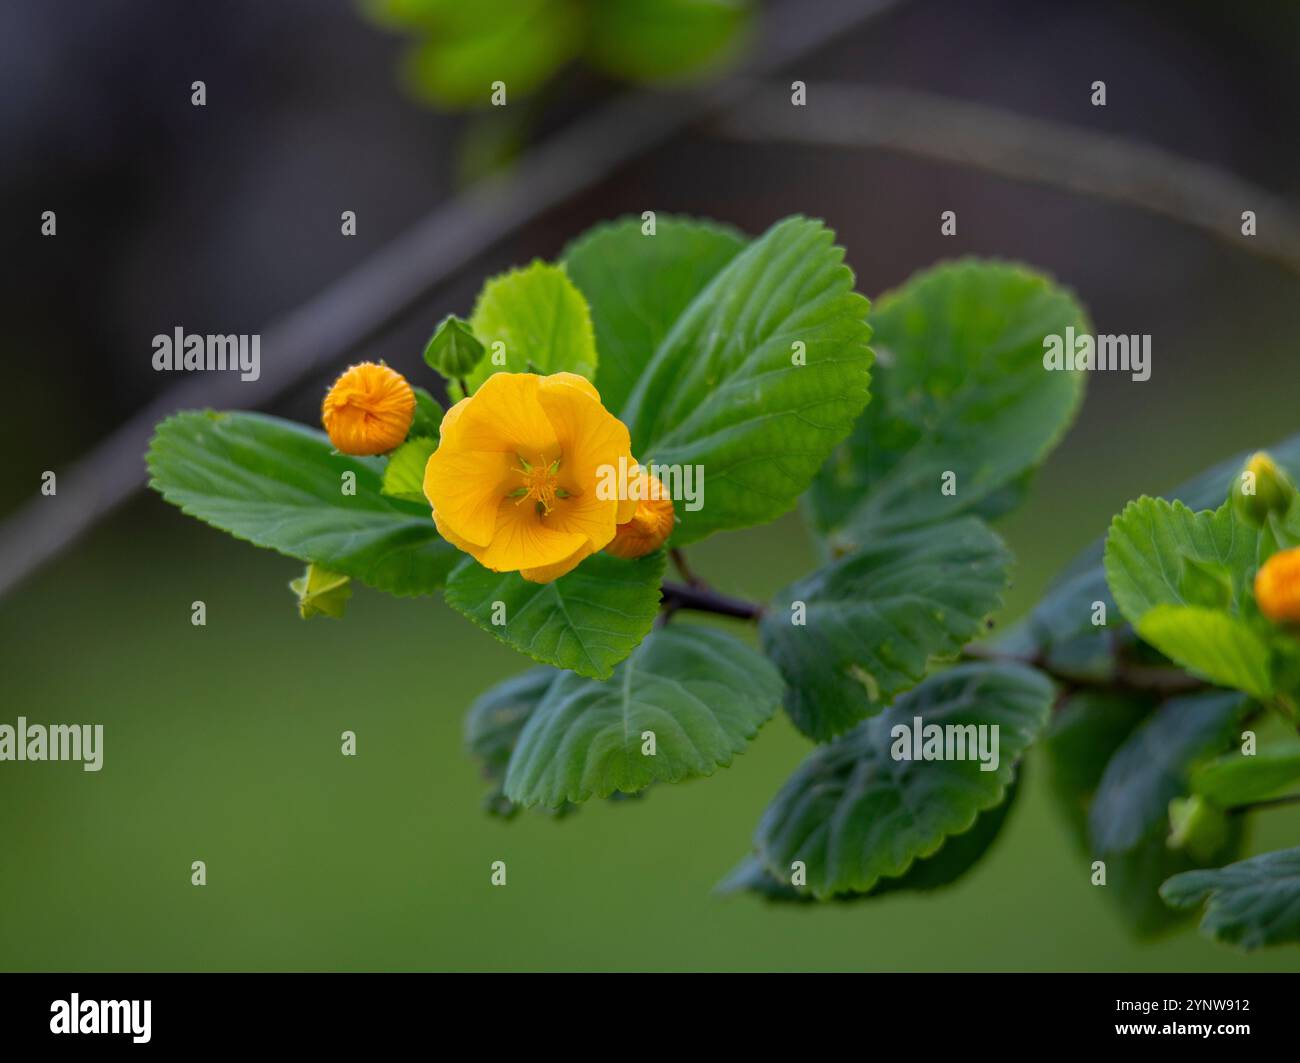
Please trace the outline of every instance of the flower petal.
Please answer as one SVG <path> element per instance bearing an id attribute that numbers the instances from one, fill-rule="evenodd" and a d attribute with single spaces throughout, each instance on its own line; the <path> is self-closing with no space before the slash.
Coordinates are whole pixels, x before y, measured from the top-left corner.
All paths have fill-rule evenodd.
<path id="1" fill-rule="evenodd" d="M 566 559 L 588 542 L 585 535 L 553 528 L 538 514 L 532 501 L 526 499 L 522 505 L 507 501 L 502 503 L 497 512 L 497 524 L 490 543 L 479 558 L 480 562 L 494 571 L 513 571 L 551 565 Z"/>

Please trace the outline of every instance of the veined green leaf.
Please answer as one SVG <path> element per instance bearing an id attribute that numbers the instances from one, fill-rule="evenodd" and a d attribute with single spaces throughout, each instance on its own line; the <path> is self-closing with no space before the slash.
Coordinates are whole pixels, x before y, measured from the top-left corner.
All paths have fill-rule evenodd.
<path id="1" fill-rule="evenodd" d="M 769 521 L 792 507 L 834 445 L 844 436 L 867 400 L 871 358 L 866 300 L 853 292 L 853 278 L 830 231 L 818 222 L 794 216 L 775 225 L 729 261 L 691 303 L 664 338 L 624 408 L 636 455 L 642 462 L 703 467 L 705 484 L 703 504 L 697 511 L 680 510 L 674 543 L 688 543 L 720 530 Z"/>
<path id="2" fill-rule="evenodd" d="M 1169 879 L 1161 889 L 1161 895 L 1169 904 L 1181 907 L 1194 907 L 1204 901 L 1208 901 L 1200 929 L 1208 936 L 1249 949 L 1270 945 L 1300 941 L 1300 847 L 1260 855 L 1217 869 L 1189 871 Z"/>
<path id="3" fill-rule="evenodd" d="M 915 860 L 902 877 L 882 878 L 869 892 L 835 894 L 831 900 L 850 902 L 902 892 L 928 892 L 949 886 L 969 872 L 986 854 L 1000 833 L 1015 800 L 1019 784 L 1017 779 L 1009 788 L 1007 798 L 998 806 L 979 814 L 974 826 L 966 832 L 950 836 L 935 854 Z M 750 892 L 772 901 L 814 902 L 816 898 L 805 888 L 795 887 L 790 873 L 783 879 L 775 878 L 752 853 L 744 859 L 714 890 L 721 895 Z"/>
<path id="4" fill-rule="evenodd" d="M 1137 632 L 1148 643 L 1192 673 L 1215 684 L 1240 690 L 1266 701 L 1273 692 L 1269 646 L 1244 619 L 1220 610 L 1198 606 L 1180 606 L 1160 604 L 1146 612 L 1137 625 Z"/>
<path id="5" fill-rule="evenodd" d="M 644 235 L 641 218 L 628 218 L 594 227 L 566 248 L 561 262 L 589 303 L 595 330 L 599 361 L 594 382 L 608 411 L 621 412 L 639 377 L 678 318 L 715 275 L 743 249 L 746 239 L 733 229 L 718 224 L 661 214 L 657 217 L 655 235 Z"/>
<path id="6" fill-rule="evenodd" d="M 950 523 L 886 536 L 830 564 L 782 592 L 760 623 L 763 645 L 786 679 L 785 707 L 800 730 L 820 741 L 834 736 L 885 707 L 898 694 L 919 682 L 937 659 L 955 657 L 964 644 L 983 631 L 985 618 L 997 609 L 1009 580 L 1010 554 L 997 536 L 980 519 L 964 518 Z"/>
<path id="7" fill-rule="evenodd" d="M 731 762 L 775 710 L 780 694 L 780 678 L 769 662 L 728 634 L 715 629 L 674 624 L 651 633 L 607 681 L 600 682 L 568 672 L 559 676 L 527 719 L 506 772 L 504 793 L 517 804 L 553 806 L 621 793 L 635 793 L 655 781 L 670 782 L 709 774 Z"/>
<path id="8" fill-rule="evenodd" d="M 808 890 L 818 897 L 871 890 L 880 879 L 903 876 L 914 860 L 934 854 L 948 837 L 971 829 L 980 813 L 1001 803 L 1014 776 L 1016 761 L 1045 725 L 1053 695 L 1052 685 L 1042 674 L 1019 665 L 980 662 L 963 664 L 931 677 L 901 698 L 889 709 L 814 752 L 799 767 L 764 813 L 755 835 L 755 850 L 768 873 L 785 881 L 795 860 L 805 865 Z M 916 739 L 925 740 L 930 727 L 937 724 L 948 760 L 901 759 Z M 958 736 L 966 744 L 984 735 L 984 752 L 997 752 L 996 768 L 985 771 L 979 757 L 956 758 Z"/>
<path id="9" fill-rule="evenodd" d="M 662 551 L 631 561 L 600 553 L 588 557 L 573 571 L 549 584 L 527 582 L 517 573 L 494 573 L 467 557 L 448 578 L 445 593 L 447 602 L 495 637 L 537 661 L 597 678 L 608 677 L 617 663 L 627 657 L 649 631 L 658 612 L 665 560 Z"/>
<path id="10" fill-rule="evenodd" d="M 428 594 L 439 587 L 461 554 L 437 533 L 427 507 L 383 495 L 379 462 L 335 453 L 325 434 L 286 421 L 253 413 L 182 412 L 159 424 L 147 455 L 151 486 L 184 512 L 239 538 L 345 575 L 397 595 Z M 351 482 L 355 494 L 344 493 Z"/>
<path id="11" fill-rule="evenodd" d="M 592 380 L 597 369 L 597 353 L 590 311 L 582 294 L 574 285 L 562 267 L 539 261 L 490 279 L 480 292 L 470 322 L 474 334 L 488 352 L 466 379 L 472 393 L 494 372 L 535 372 L 544 375 L 567 370 Z M 459 396 L 459 384 L 452 382 L 448 389 Z M 504 351 L 504 365 L 494 361 L 500 351 Z"/>
<path id="12" fill-rule="evenodd" d="M 1105 567 L 1109 584 L 1123 616 L 1136 625 L 1147 612 L 1159 604 L 1183 606 L 1198 604 L 1204 566 L 1214 566 L 1230 575 L 1234 603 L 1242 602 L 1245 572 L 1255 564 L 1259 532 L 1238 520 L 1227 502 L 1212 511 L 1194 512 L 1182 503 L 1144 497 L 1128 504 L 1112 523 L 1106 542 Z"/>
<path id="13" fill-rule="evenodd" d="M 813 526 L 828 538 L 832 553 L 852 548 L 888 531 L 947 519 L 988 506 L 1003 508 L 1016 497 L 1006 493 L 1055 446 L 1073 418 L 1083 394 L 1083 372 L 1045 370 L 1043 338 L 1073 330 L 1088 333 L 1087 317 L 1072 296 L 1043 276 L 1020 266 L 968 259 L 938 266 L 915 276 L 900 289 L 880 297 L 870 317 L 879 356 L 871 404 L 819 474 L 806 500 Z M 952 493 L 943 493 L 945 473 L 953 474 Z"/>

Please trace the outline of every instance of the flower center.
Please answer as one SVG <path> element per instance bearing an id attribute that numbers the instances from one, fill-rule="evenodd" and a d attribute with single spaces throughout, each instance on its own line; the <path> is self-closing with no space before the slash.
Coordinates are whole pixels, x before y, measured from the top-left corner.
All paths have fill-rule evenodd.
<path id="1" fill-rule="evenodd" d="M 508 497 L 514 499 L 517 505 L 533 500 L 537 513 L 544 516 L 549 514 L 557 501 L 569 497 L 570 493 L 560 486 L 558 474 L 561 462 L 559 456 L 548 464 L 540 456 L 536 463 L 531 463 L 521 456 L 517 455 L 520 464 L 516 471 L 522 480 L 522 485 L 514 490 Z"/>

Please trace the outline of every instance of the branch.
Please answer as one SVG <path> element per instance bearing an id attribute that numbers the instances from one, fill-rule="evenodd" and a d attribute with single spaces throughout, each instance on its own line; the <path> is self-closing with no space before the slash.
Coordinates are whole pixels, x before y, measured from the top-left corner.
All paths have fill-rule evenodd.
<path id="1" fill-rule="evenodd" d="M 701 119 L 738 104 L 755 83 L 738 77 L 688 95 L 643 90 L 617 98 L 576 121 L 527 154 L 511 170 L 479 182 L 469 192 L 437 208 L 357 268 L 262 330 L 263 374 L 258 382 L 240 382 L 237 374 L 190 377 L 165 391 L 59 476 L 57 496 L 34 498 L 0 525 L 0 597 L 144 486 L 143 456 L 156 423 L 181 408 L 266 407 L 308 376 L 337 364 L 413 310 L 435 290 L 511 233 L 591 187 Z M 800 0 L 787 0 L 764 10 L 764 48 L 744 72 L 748 78 L 765 76 L 835 40 L 866 19 L 893 8 L 900 0 L 826 0 L 811 7 Z"/>
<path id="2" fill-rule="evenodd" d="M 970 644 L 963 648 L 962 657 L 966 659 L 1012 662 L 1038 669 L 1065 687 L 1067 691 L 1101 688 L 1141 693 L 1152 693 L 1167 697 L 1208 689 L 1210 684 L 1177 668 L 1119 663 L 1109 676 L 1102 677 L 1082 676 L 1061 672 L 1042 654 L 1026 655 L 1006 654 L 986 645 Z"/>
<path id="3" fill-rule="evenodd" d="M 1244 252 L 1273 261 L 1300 275 L 1300 213 L 1291 203 L 1261 188 L 1210 165 L 1123 138 L 1024 116 L 998 108 L 920 92 L 836 83 L 813 83 L 807 87 L 807 106 L 793 107 L 786 88 L 769 87 L 754 93 L 746 103 L 717 120 L 711 129 L 739 141 L 786 141 L 800 144 L 878 149 L 980 170 L 1007 178 L 1060 188 L 1141 209 L 1196 228 Z M 1241 234 L 1240 212 L 1253 209 L 1260 225 L 1254 237 Z"/>
<path id="4" fill-rule="evenodd" d="M 766 608 L 761 604 L 730 596 L 702 587 L 676 583 L 666 581 L 662 587 L 662 607 L 668 616 L 680 609 L 687 609 L 752 621 L 759 619 Z"/>

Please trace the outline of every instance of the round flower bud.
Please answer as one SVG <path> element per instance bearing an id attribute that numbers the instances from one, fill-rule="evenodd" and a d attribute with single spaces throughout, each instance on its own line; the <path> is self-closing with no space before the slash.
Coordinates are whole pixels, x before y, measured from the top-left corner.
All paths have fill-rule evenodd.
<path id="1" fill-rule="evenodd" d="M 1276 624 L 1300 623 L 1300 547 L 1292 547 L 1273 554 L 1258 570 L 1254 583 L 1255 597 L 1261 613 Z"/>
<path id="2" fill-rule="evenodd" d="M 366 362 L 350 367 L 331 386 L 322 404 L 322 422 L 336 450 L 349 455 L 374 455 L 389 452 L 404 441 L 412 423 L 416 407 L 416 397 L 410 385 L 402 375 L 384 365 Z"/>
<path id="3" fill-rule="evenodd" d="M 642 470 L 634 482 L 637 505 L 631 520 L 618 526 L 614 538 L 606 548 L 606 552 L 625 559 L 639 558 L 661 547 L 671 533 L 676 522 L 673 503 L 662 483 L 649 472 Z"/>
<path id="4" fill-rule="evenodd" d="M 1267 453 L 1260 452 L 1253 455 L 1242 471 L 1234 480 L 1231 495 L 1234 511 L 1245 522 L 1256 527 L 1263 526 L 1270 513 L 1284 514 L 1289 508 L 1294 494 L 1294 489 L 1286 475 L 1274 462 Z"/>

